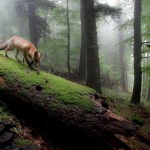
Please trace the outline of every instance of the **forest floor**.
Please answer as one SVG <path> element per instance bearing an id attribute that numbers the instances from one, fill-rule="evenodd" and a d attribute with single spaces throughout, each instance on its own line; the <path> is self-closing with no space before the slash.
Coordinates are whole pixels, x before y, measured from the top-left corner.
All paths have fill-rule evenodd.
<path id="1" fill-rule="evenodd" d="M 134 123 L 138 126 L 139 130 L 139 133 L 146 139 L 144 139 L 141 137 L 133 137 L 129 138 L 123 137 L 120 136 L 120 140 L 121 139 L 130 146 L 132 150 L 150 150 L 150 115 L 150 109 L 149 105 L 147 106 L 146 106 L 143 104 L 138 106 L 134 106 L 130 105 L 129 101 L 126 101 L 122 99 L 116 99 L 111 103 L 112 111 L 116 114 L 117 114 L 130 121 Z"/>

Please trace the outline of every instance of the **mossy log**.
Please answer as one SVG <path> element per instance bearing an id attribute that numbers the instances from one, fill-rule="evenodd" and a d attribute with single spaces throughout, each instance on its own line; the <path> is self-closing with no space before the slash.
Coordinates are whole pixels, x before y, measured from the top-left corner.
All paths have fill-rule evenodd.
<path id="1" fill-rule="evenodd" d="M 80 133 L 80 132 L 86 136 L 97 139 L 105 144 L 103 145 L 108 145 L 112 148 L 121 148 L 130 149 L 129 146 L 117 138 L 116 134 L 126 136 L 132 136 L 136 132 L 137 128 L 134 124 L 114 114 L 108 109 L 104 108 L 100 103 L 96 102 L 96 98 L 101 99 L 101 96 L 94 96 L 98 95 L 95 90 L 72 82 L 56 76 L 41 71 L 39 75 L 37 72 L 29 70 L 29 68 L 24 64 L 15 60 L 0 55 L 0 98 L 4 99 L 6 102 L 21 113 L 24 112 L 30 120 L 37 118 L 40 122 L 45 122 L 47 129 L 50 121 L 51 124 L 51 120 L 55 120 L 59 125 L 60 123 L 76 132 Z"/>

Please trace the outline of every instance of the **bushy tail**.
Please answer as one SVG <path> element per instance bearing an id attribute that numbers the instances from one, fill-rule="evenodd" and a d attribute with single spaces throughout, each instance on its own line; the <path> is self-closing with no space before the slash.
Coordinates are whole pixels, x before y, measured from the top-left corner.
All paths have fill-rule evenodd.
<path id="1" fill-rule="evenodd" d="M 5 43 L 1 43 L 0 46 L 0 50 L 4 50 L 7 46 L 7 45 L 6 41 Z"/>

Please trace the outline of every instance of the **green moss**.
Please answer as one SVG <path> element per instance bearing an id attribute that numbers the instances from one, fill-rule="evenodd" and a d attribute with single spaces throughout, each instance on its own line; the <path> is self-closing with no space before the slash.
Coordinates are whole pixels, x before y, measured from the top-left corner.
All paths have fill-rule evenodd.
<path id="1" fill-rule="evenodd" d="M 24 146 L 32 144 L 32 142 L 24 139 L 18 138 L 16 139 L 15 139 L 14 143 L 21 146 Z"/>
<path id="2" fill-rule="evenodd" d="M 132 122 L 133 122 L 138 125 L 141 126 L 144 124 L 144 120 L 140 115 L 136 114 L 137 115 L 132 116 Z"/>
<path id="3" fill-rule="evenodd" d="M 29 149 L 27 148 L 32 149 L 38 150 L 39 148 L 36 147 L 31 141 L 24 139 L 20 138 L 16 138 L 14 141 L 14 144 L 18 146 L 16 147 L 19 147 L 21 149 Z"/>
<path id="4" fill-rule="evenodd" d="M 5 120 L 9 119 L 13 117 L 10 113 L 6 111 L 6 107 L 7 106 L 4 105 L 0 106 L 0 120 Z"/>
<path id="5" fill-rule="evenodd" d="M 39 84 L 42 88 L 41 105 L 44 98 L 49 95 L 54 95 L 55 99 L 60 102 L 55 103 L 53 106 L 58 107 L 60 106 L 59 103 L 64 103 L 65 105 L 78 106 L 82 108 L 87 111 L 91 111 L 93 109 L 94 105 L 90 98 L 89 99 L 89 94 L 95 93 L 97 92 L 93 89 L 83 86 L 80 85 L 56 76 L 41 71 L 38 75 L 37 72 L 29 70 L 27 66 L 22 63 L 20 63 L 17 61 L 0 55 L 0 65 L 1 63 L 0 70 L 0 75 L 6 78 L 7 83 L 13 83 L 18 82 L 24 85 L 24 89 L 29 89 L 33 86 L 38 86 Z"/>

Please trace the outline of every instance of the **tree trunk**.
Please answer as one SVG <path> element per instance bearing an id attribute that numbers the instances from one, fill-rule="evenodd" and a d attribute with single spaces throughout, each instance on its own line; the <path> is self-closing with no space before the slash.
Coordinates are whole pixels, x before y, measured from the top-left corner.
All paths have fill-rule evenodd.
<path id="1" fill-rule="evenodd" d="M 142 44 L 141 39 L 141 13 L 142 9 L 141 0 L 136 0 L 134 6 L 135 4 L 134 9 L 134 83 L 132 96 L 131 101 L 131 103 L 135 104 L 139 104 L 140 103 L 141 93 L 141 83 L 142 79 L 141 62 L 141 48 Z"/>
<path id="2" fill-rule="evenodd" d="M 70 74 L 71 73 L 70 64 L 70 27 L 69 14 L 69 0 L 67 0 L 66 15 L 67 13 L 67 40 L 68 38 L 67 43 L 67 63 L 68 73 Z"/>
<path id="3" fill-rule="evenodd" d="M 120 65 L 121 79 L 121 84 L 123 91 L 128 92 L 128 84 L 127 69 L 126 64 L 124 58 L 124 54 L 125 48 L 123 42 L 122 44 L 123 40 L 123 31 L 121 28 L 119 31 L 119 44 L 120 42 L 119 46 L 120 44 L 119 48 L 120 60 Z M 121 24 L 122 22 L 122 18 L 120 17 L 119 23 Z"/>
<path id="4" fill-rule="evenodd" d="M 6 39 L 5 35 L 6 35 L 5 22 L 1 22 L 0 27 L 0 43 L 1 43 L 5 41 L 6 41 Z"/>
<path id="5" fill-rule="evenodd" d="M 87 44 L 86 40 L 85 25 L 84 13 L 83 6 L 83 2 L 84 1 L 80 0 L 80 10 L 81 26 L 81 44 L 80 57 L 79 72 L 79 77 L 81 80 L 85 80 L 86 79 L 87 65 Z"/>
<path id="6" fill-rule="evenodd" d="M 94 6 L 94 1 L 92 0 L 81 0 L 83 1 L 83 5 L 85 24 L 86 37 L 87 43 L 87 76 L 86 85 L 97 90 L 97 92 L 100 92 L 101 94 L 101 88 L 100 71 L 100 66 L 98 50 L 97 30 L 96 25 L 96 16 Z"/>
<path id="7" fill-rule="evenodd" d="M 18 24 L 19 32 L 21 36 L 24 34 L 24 25 L 25 15 L 26 17 L 25 12 L 25 8 L 23 2 L 24 1 L 20 1 L 16 2 L 16 3 L 15 7 L 18 18 Z"/>
<path id="8" fill-rule="evenodd" d="M 147 72 L 143 71 L 142 74 L 142 88 L 141 92 L 142 98 L 147 99 L 148 89 L 148 82 L 149 80 Z M 143 55 L 144 59 L 142 60 L 142 64 L 143 68 L 148 66 L 149 62 L 148 63 L 148 58 L 145 57 L 148 57 L 148 53 L 144 53 Z"/>
<path id="9" fill-rule="evenodd" d="M 36 20 L 35 10 L 34 6 L 34 2 L 33 2 L 29 0 L 28 1 L 28 10 L 29 24 L 30 37 L 30 41 L 34 44 L 37 49 L 38 47 L 38 42 L 37 35 Z"/>
<path id="10" fill-rule="evenodd" d="M 150 102 L 150 77 L 148 75 L 148 83 L 147 96 L 147 101 Z"/>
<path id="11" fill-rule="evenodd" d="M 37 118 L 37 125 L 42 123 L 42 128 L 49 128 L 49 127 L 54 121 L 58 125 L 54 127 L 56 128 L 62 124 L 68 128 L 87 137 L 93 138 L 103 144 L 117 149 L 122 148 L 129 149 L 129 146 L 118 139 L 115 135 L 116 134 L 127 136 L 131 136 L 136 132 L 137 128 L 134 124 L 114 114 L 109 110 L 103 107 L 102 108 L 102 103 L 99 103 L 95 100 L 101 100 L 104 98 L 102 96 L 98 96 L 94 89 L 79 85 L 59 77 L 42 72 L 39 74 L 33 71 L 30 71 L 27 66 L 14 60 L 10 59 L 0 56 L 0 94 L 1 92 L 0 98 L 4 99 L 8 104 L 21 114 L 21 113 L 30 120 L 33 121 Z M 47 133 L 49 130 L 47 129 Z"/>

